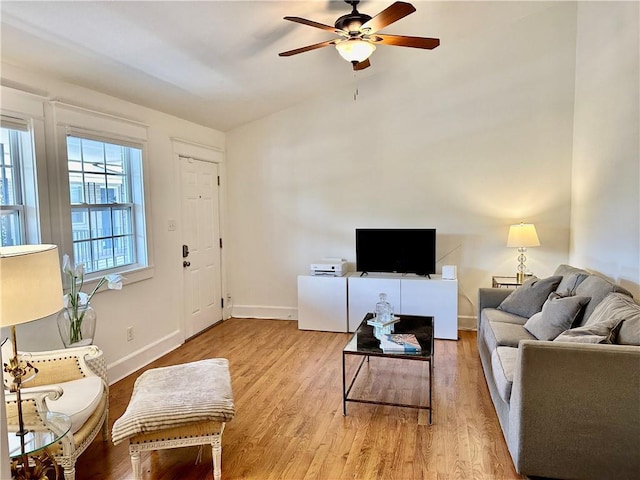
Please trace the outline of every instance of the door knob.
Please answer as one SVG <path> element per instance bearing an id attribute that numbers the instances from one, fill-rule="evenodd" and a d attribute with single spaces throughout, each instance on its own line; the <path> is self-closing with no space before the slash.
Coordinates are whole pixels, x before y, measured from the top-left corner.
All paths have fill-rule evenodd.
<path id="1" fill-rule="evenodd" d="M 183 260 L 183 267 L 185 267 L 185 268 L 190 266 L 190 262 L 185 260 L 184 262 Z"/>

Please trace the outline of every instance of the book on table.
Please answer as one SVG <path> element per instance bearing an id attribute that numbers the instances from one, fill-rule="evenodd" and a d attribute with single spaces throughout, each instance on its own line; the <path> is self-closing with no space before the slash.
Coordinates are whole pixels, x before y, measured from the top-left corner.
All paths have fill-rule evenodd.
<path id="1" fill-rule="evenodd" d="M 421 353 L 421 347 L 414 334 L 393 333 L 391 334 L 385 334 L 381 336 L 380 343 L 380 347 L 384 353 Z"/>

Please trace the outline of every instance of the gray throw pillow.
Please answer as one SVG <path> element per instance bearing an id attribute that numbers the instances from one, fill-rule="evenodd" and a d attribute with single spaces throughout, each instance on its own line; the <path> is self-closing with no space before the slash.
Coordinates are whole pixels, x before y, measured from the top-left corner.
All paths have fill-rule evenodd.
<path id="1" fill-rule="evenodd" d="M 541 312 L 535 314 L 524 324 L 524 328 L 538 339 L 550 341 L 555 339 L 559 335 L 570 328 L 574 320 L 580 314 L 582 307 L 589 302 L 589 298 L 576 296 L 563 297 L 555 293 L 551 293 L 542 308 Z"/>
<path id="2" fill-rule="evenodd" d="M 533 277 L 525 281 L 521 286 L 516 289 L 506 298 L 502 302 L 497 308 L 504 311 L 523 317 L 528 318 L 541 311 L 543 305 L 551 292 L 555 291 L 562 278 L 561 276 L 552 276 L 544 279 L 540 279 Z"/>
<path id="3" fill-rule="evenodd" d="M 587 326 L 605 321 L 611 319 L 622 321 L 616 341 L 620 344 L 633 345 L 640 345 L 640 305 L 634 302 L 633 298 L 627 295 L 620 293 L 609 293 L 596 307 L 586 323 Z"/>
<path id="4" fill-rule="evenodd" d="M 571 329 L 564 332 L 553 340 L 559 342 L 588 343 L 614 343 L 615 339 L 623 321 L 618 319 L 608 319 L 597 323 Z"/>

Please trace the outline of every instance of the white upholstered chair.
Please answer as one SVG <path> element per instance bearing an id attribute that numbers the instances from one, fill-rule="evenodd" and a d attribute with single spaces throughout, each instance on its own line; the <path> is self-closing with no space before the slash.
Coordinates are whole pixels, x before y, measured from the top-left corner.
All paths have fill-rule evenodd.
<path id="1" fill-rule="evenodd" d="M 48 411 L 63 413 L 71 417 L 71 430 L 60 441 L 48 448 L 49 452 L 63 470 L 65 480 L 75 480 L 75 462 L 102 430 L 103 442 L 109 439 L 108 418 L 108 386 L 105 361 L 102 352 L 97 346 L 88 346 L 41 352 L 22 353 L 39 372 L 36 376 L 22 385 L 22 408 L 25 415 L 39 415 Z M 11 379 L 4 371 L 5 401 L 7 412 L 7 422 L 9 426 L 18 424 L 17 415 L 16 395 L 9 392 L 7 386 Z M 2 359 L 5 364 L 12 355 L 10 343 L 7 339 L 2 346 Z"/>

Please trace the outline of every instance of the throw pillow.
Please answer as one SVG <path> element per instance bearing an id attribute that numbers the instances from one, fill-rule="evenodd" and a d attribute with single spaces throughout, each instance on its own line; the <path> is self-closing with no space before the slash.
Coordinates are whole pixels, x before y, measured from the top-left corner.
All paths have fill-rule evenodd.
<path id="1" fill-rule="evenodd" d="M 624 321 L 617 319 L 609 319 L 601 322 L 571 329 L 564 332 L 554 339 L 554 341 L 561 342 L 588 343 L 614 343 L 616 337 L 619 329 Z"/>
<path id="2" fill-rule="evenodd" d="M 587 326 L 595 323 L 599 323 L 609 319 L 619 320 L 623 322 L 620 327 L 617 338 L 617 343 L 629 345 L 640 345 L 640 305 L 634 302 L 633 298 L 627 295 L 620 293 L 609 293 L 596 307 L 586 323 Z"/>
<path id="3" fill-rule="evenodd" d="M 542 308 L 541 312 L 535 314 L 524 324 L 524 328 L 538 339 L 548 341 L 553 340 L 559 335 L 570 328 L 575 318 L 579 315 L 582 308 L 589 302 L 589 298 L 576 296 L 563 297 L 555 293 L 551 293 Z"/>
<path id="4" fill-rule="evenodd" d="M 541 311 L 543 305 L 551 292 L 555 291 L 562 278 L 561 276 L 552 276 L 544 279 L 533 277 L 525 281 L 521 286 L 516 289 L 506 298 L 502 302 L 497 308 L 504 311 L 523 317 L 528 318 Z"/>

